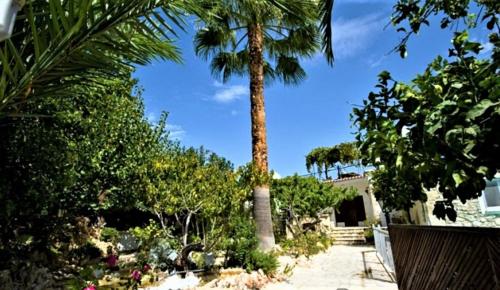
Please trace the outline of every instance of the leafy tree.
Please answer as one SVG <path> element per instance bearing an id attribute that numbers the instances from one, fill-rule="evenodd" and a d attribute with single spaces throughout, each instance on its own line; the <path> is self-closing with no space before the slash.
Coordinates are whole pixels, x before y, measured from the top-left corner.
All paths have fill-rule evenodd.
<path id="1" fill-rule="evenodd" d="M 207 235 L 216 240 L 217 233 L 224 233 L 224 226 L 228 224 L 232 211 L 240 209 L 245 195 L 238 185 L 236 175 L 230 162 L 201 148 L 197 150 L 192 148 L 185 149 L 173 144 L 149 164 L 148 182 L 144 183 L 146 186 L 143 199 L 146 206 L 158 215 L 163 227 L 166 227 L 165 215 L 174 217 L 182 233 L 182 242 L 185 247 L 188 243 L 189 232 L 194 220 L 197 227 L 201 226 L 203 229 L 198 237 L 207 244 Z"/>
<path id="2" fill-rule="evenodd" d="M 462 203 L 480 196 L 487 179 L 491 179 L 500 168 L 500 135 L 496 133 L 500 118 L 500 79 L 498 75 L 500 55 L 499 29 L 497 15 L 500 5 L 497 1 L 475 1 L 483 13 L 472 17 L 492 32 L 489 37 L 493 50 L 489 57 L 483 58 L 477 57 L 483 48 L 479 43 L 469 41 L 467 31 L 455 33 L 448 59 L 438 56 L 427 68 L 423 74 L 419 75 L 408 85 L 396 82 L 387 71 L 379 75 L 378 92 L 371 92 L 362 109 L 354 109 L 354 120 L 360 130 L 357 136 L 365 161 L 381 169 L 375 180 L 375 188 L 380 188 L 378 195 L 390 209 L 406 209 L 416 200 L 426 200 L 424 189 L 438 188 L 444 199 L 437 202 L 433 212 L 437 217 L 455 220 L 456 214 L 452 201 L 459 199 Z M 411 30 L 398 48 L 406 54 L 405 44 L 411 34 L 419 31 L 421 24 L 428 24 L 430 14 L 444 12 L 442 23 L 443 28 L 455 20 L 466 19 L 469 28 L 476 26 L 476 21 L 469 21 L 469 1 L 447 2 L 426 0 L 424 4 L 413 2 L 399 1 L 395 8 L 393 23 L 398 24 L 409 20 Z"/>
<path id="3" fill-rule="evenodd" d="M 211 69 L 214 74 L 221 77 L 224 82 L 234 75 L 242 76 L 248 74 L 250 78 L 250 90 L 252 133 L 252 156 L 254 164 L 261 173 L 268 174 L 268 163 L 265 118 L 264 97 L 264 80 L 270 81 L 276 79 L 282 80 L 286 84 L 298 84 L 306 75 L 299 62 L 300 57 L 312 57 L 319 49 L 319 31 L 317 23 L 319 18 L 317 1 L 286 1 L 286 7 L 280 8 L 277 1 L 199 1 L 200 7 L 209 12 L 203 19 L 205 26 L 198 31 L 195 37 L 196 53 L 204 58 L 211 58 Z M 269 186 L 266 182 L 254 187 L 254 213 L 260 249 L 269 250 L 275 245 L 272 227 Z"/>
<path id="4" fill-rule="evenodd" d="M 130 69 L 135 64 L 145 64 L 155 57 L 176 61 L 180 60 L 178 51 L 173 44 L 170 36 L 174 34 L 173 25 L 178 26 L 182 24 L 182 12 L 190 2 L 173 0 L 131 0 L 99 1 L 77 0 L 70 1 L 54 0 L 28 0 L 16 19 L 12 38 L 0 43 L 0 119 L 7 114 L 17 114 L 19 105 L 34 98 L 45 96 L 66 96 L 76 94 L 86 94 L 88 89 L 107 84 L 102 81 L 112 79 L 118 76 L 127 77 Z"/>
<path id="5" fill-rule="evenodd" d="M 328 210 L 334 210 L 339 207 L 342 201 L 346 200 L 350 200 L 357 196 L 357 191 L 353 188 L 335 187 L 332 183 L 322 182 L 313 177 L 302 177 L 296 175 L 278 179 L 273 179 L 272 186 L 273 201 L 280 210 L 285 210 L 289 216 L 297 225 L 301 226 L 301 220 L 305 217 L 314 218 L 319 221 L 320 214 Z M 297 234 L 291 227 L 292 233 Z"/>
<path id="6" fill-rule="evenodd" d="M 151 151 L 156 150 L 157 143 L 154 131 L 144 117 L 144 111 L 139 91 L 134 91 L 135 81 L 128 79 L 122 80 L 118 79 L 113 81 L 105 81 L 107 89 L 97 88 L 84 95 L 72 95 L 65 98 L 46 97 L 35 100 L 23 109 L 20 114 L 33 116 L 29 118 L 4 118 L 0 128 L 0 134 L 4 137 L 0 141 L 0 215 L 2 246 L 7 247 L 22 237 L 30 235 L 33 239 L 32 245 L 48 247 L 55 241 L 67 234 L 66 224 L 72 225 L 76 216 L 93 216 L 100 209 L 112 207 L 117 208 L 125 208 L 135 206 L 137 198 L 134 188 L 141 164 L 145 163 Z"/>
<path id="7" fill-rule="evenodd" d="M 319 176 L 323 173 L 325 174 L 325 179 L 329 179 L 328 171 L 337 164 L 338 178 L 342 177 L 341 168 L 342 166 L 357 165 L 359 164 L 360 156 L 359 150 L 354 142 L 345 142 L 331 147 L 319 147 L 314 149 L 306 155 L 306 167 L 309 173 L 311 172 L 315 166 Z"/>

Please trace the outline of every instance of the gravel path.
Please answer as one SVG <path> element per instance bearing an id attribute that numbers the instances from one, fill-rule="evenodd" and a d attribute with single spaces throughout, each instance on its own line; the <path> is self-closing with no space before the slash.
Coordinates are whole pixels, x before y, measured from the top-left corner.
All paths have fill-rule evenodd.
<path id="1" fill-rule="evenodd" d="M 288 281 L 276 284 L 268 284 L 263 290 L 341 290 L 350 290 L 365 289 L 376 290 L 383 289 L 396 290 L 397 286 L 390 278 L 376 257 L 373 247 L 365 246 L 333 246 L 327 251 L 317 255 L 308 260 L 303 259 L 298 261 L 291 276 Z M 367 269 L 371 270 L 369 279 L 365 273 L 365 263 Z"/>

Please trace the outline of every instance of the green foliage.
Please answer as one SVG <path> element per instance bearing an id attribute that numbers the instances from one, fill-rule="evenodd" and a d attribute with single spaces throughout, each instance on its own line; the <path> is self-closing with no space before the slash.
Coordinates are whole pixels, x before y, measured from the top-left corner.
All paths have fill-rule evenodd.
<path id="1" fill-rule="evenodd" d="M 242 266 L 250 259 L 250 255 L 257 247 L 258 242 L 255 233 L 255 225 L 252 219 L 247 215 L 242 215 L 240 216 L 235 216 L 231 221 L 227 232 L 221 245 L 226 254 L 226 259 L 225 266 Z"/>
<path id="2" fill-rule="evenodd" d="M 338 207 L 342 201 L 352 199 L 357 195 L 357 191 L 353 188 L 336 187 L 331 183 L 322 182 L 313 177 L 302 177 L 296 175 L 292 176 L 273 180 L 271 191 L 274 204 L 281 210 L 285 210 L 296 220 L 306 217 L 314 218 L 326 210 L 332 210 Z"/>
<path id="3" fill-rule="evenodd" d="M 438 56 L 427 68 L 423 74 L 419 75 L 408 85 L 394 81 L 388 72 L 382 72 L 379 76 L 378 92 L 371 92 L 362 109 L 354 109 L 354 121 L 360 130 L 357 136 L 365 162 L 374 165 L 379 169 L 374 175 L 374 192 L 377 198 L 382 201 L 386 210 L 410 208 L 416 200 L 426 201 L 425 189 L 438 188 L 444 199 L 437 202 L 433 212 L 438 218 L 456 220 L 456 213 L 452 202 L 458 198 L 462 203 L 479 197 L 487 179 L 491 179 L 500 168 L 500 135 L 496 132 L 500 121 L 500 79 L 498 75 L 500 56 L 499 28 L 495 12 L 499 9 L 498 1 L 475 1 L 485 12 L 477 23 L 486 23 L 486 28 L 491 30 L 490 42 L 494 48 L 489 58 L 478 58 L 482 48 L 479 43 L 469 41 L 467 31 L 455 33 L 448 59 Z M 425 5 L 400 1 L 396 7 L 394 23 L 398 24 L 408 19 L 413 33 L 418 32 L 422 23 L 426 24 L 431 13 L 444 12 L 443 28 L 452 20 L 463 19 L 467 15 L 469 1 L 453 2 L 427 1 Z"/>
<path id="4" fill-rule="evenodd" d="M 280 243 L 283 250 L 286 254 L 292 255 L 296 257 L 303 255 L 309 257 L 317 254 L 328 249 L 333 243 L 333 239 L 324 233 L 316 232 L 308 232 L 296 236 L 292 239 L 285 240 Z"/>
<path id="5" fill-rule="evenodd" d="M 22 113 L 37 117 L 27 118 L 12 118 L 0 127 L 0 134 L 5 137 L 0 140 L 0 212 L 1 233 L 5 245 L 14 240 L 15 228 L 22 228 L 25 233 L 35 235 L 35 242 L 48 246 L 48 241 L 39 240 L 48 238 L 58 240 L 58 237 L 49 237 L 53 233 L 67 231 L 67 224 L 72 225 L 74 217 L 80 215 L 93 215 L 101 208 L 118 207 L 124 208 L 135 206 L 137 201 L 137 183 L 139 179 L 141 164 L 145 163 L 151 153 L 160 145 L 155 131 L 145 119 L 143 107 L 139 91 L 134 91 L 135 80 L 127 79 L 106 82 L 107 89 L 89 90 L 86 95 L 72 95 L 65 98 L 52 97 L 40 98 L 23 109 Z"/>
<path id="6" fill-rule="evenodd" d="M 277 79 L 282 81 L 286 84 L 297 84 L 305 78 L 306 74 L 300 65 L 299 58 L 311 58 L 319 49 L 319 32 L 317 23 L 319 19 L 317 1 L 289 0 L 284 5 L 277 5 L 281 1 L 242 1 L 217 2 L 209 1 L 198 1 L 199 5 L 209 12 L 201 16 L 204 25 L 197 33 L 195 37 L 195 47 L 197 55 L 206 58 L 212 58 L 211 69 L 214 75 L 220 76 L 225 83 L 232 75 L 241 76 L 249 73 L 249 64 L 252 56 L 249 50 L 250 32 L 258 25 L 262 27 L 264 40 L 264 54 L 269 57 L 264 63 L 264 72 L 267 82 Z"/>
<path id="7" fill-rule="evenodd" d="M 269 173 L 265 172 L 261 172 L 253 162 L 252 162 L 245 165 L 241 166 L 237 169 L 238 179 L 238 184 L 243 188 L 248 191 L 250 191 L 257 186 L 265 184 L 270 184 L 273 178 L 274 171 L 272 171 Z"/>
<path id="8" fill-rule="evenodd" d="M 364 226 L 367 227 L 364 231 L 364 235 L 367 240 L 367 241 L 372 240 L 373 242 L 374 235 L 373 230 L 373 226 L 379 225 L 380 223 L 381 222 L 377 219 L 368 219 L 364 221 Z"/>
<path id="9" fill-rule="evenodd" d="M 176 61 L 180 61 L 179 52 L 172 43 L 171 36 L 176 34 L 170 24 L 178 27 L 182 22 L 182 9 L 187 7 L 187 1 L 127 0 L 105 1 L 95 1 L 75 0 L 71 1 L 53 0 L 30 0 L 17 15 L 12 38 L 0 43 L 0 82 L 0 119 L 10 113 L 17 114 L 20 104 L 44 96 L 58 97 L 76 95 L 86 95 L 88 90 L 92 90 L 97 87 L 106 88 L 105 80 L 113 79 L 117 76 L 128 76 L 129 71 L 134 64 L 147 64 L 154 58 L 168 59 Z"/>
<path id="10" fill-rule="evenodd" d="M 250 254 L 245 264 L 245 268 L 249 271 L 254 271 L 261 269 L 266 275 L 270 275 L 274 274 L 279 266 L 278 260 L 275 254 L 271 252 L 267 253 L 257 250 L 253 250 Z"/>
<path id="11" fill-rule="evenodd" d="M 469 28 L 475 28 L 480 23 L 486 23 L 487 30 L 499 29 L 498 22 L 498 14 L 500 10 L 500 4 L 496 1 L 469 0 L 453 1 L 440 1 L 436 0 L 414 1 L 409 1 L 399 0 L 395 5 L 391 21 L 393 25 L 398 27 L 397 31 L 403 34 L 402 40 L 395 49 L 403 58 L 407 56 L 407 44 L 412 35 L 418 34 L 423 26 L 429 26 L 435 15 L 441 17 L 440 26 L 443 30 L 461 21 Z M 473 6 L 479 7 L 478 14 L 469 12 Z"/>
<path id="12" fill-rule="evenodd" d="M 104 227 L 101 231 L 100 238 L 102 241 L 116 243 L 118 240 L 120 233 L 117 229 L 109 227 Z"/>
<path id="13" fill-rule="evenodd" d="M 174 216 L 182 232 L 181 240 L 184 246 L 188 244 L 189 231 L 194 220 L 201 224 L 206 230 L 199 239 L 208 242 L 206 238 L 216 238 L 216 231 L 223 230 L 232 211 L 240 208 L 243 200 L 247 199 L 247 193 L 239 187 L 237 177 L 230 162 L 204 149 L 182 148 L 173 144 L 170 146 L 166 146 L 146 167 L 143 177 L 143 194 L 141 199 L 145 206 L 159 217 L 165 227 L 164 219 L 165 215 Z M 210 233 L 208 229 L 214 229 Z"/>
<path id="14" fill-rule="evenodd" d="M 87 241 L 86 243 L 76 249 L 72 249 L 68 255 L 72 262 L 81 266 L 94 263 L 97 261 L 99 261 L 103 254 L 97 246 L 91 242 Z"/>
<path id="15" fill-rule="evenodd" d="M 309 173 L 315 168 L 319 177 L 323 172 L 325 175 L 325 179 L 329 179 L 328 172 L 336 163 L 340 169 L 340 166 L 355 165 L 359 165 L 360 153 L 355 143 L 353 142 L 346 142 L 330 147 L 317 147 L 310 151 L 306 156 L 306 167 Z M 339 169 L 339 179 L 341 176 L 341 172 Z"/>
<path id="16" fill-rule="evenodd" d="M 170 240 L 169 243 L 173 248 L 179 248 L 180 246 L 171 233 L 171 230 L 168 228 L 162 229 L 156 221 L 150 220 L 149 224 L 144 227 L 136 227 L 128 230 L 139 242 L 139 246 L 141 247 L 141 250 L 149 250 L 156 243 L 161 240 Z"/>

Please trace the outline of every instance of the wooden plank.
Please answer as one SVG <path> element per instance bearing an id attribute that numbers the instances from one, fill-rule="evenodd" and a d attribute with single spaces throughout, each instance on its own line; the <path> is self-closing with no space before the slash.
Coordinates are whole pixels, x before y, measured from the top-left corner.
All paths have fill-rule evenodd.
<path id="1" fill-rule="evenodd" d="M 422 290 L 429 289 L 473 289 L 477 290 L 486 289 L 500 289 L 500 228 L 447 227 L 402 225 L 389 225 L 389 234 L 393 253 L 396 276 L 399 289 L 407 290 L 412 289 Z"/>

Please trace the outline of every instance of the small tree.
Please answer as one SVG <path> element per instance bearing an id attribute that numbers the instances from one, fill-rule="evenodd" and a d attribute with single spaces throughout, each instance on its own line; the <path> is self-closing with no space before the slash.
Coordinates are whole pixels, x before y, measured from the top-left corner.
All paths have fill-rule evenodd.
<path id="1" fill-rule="evenodd" d="M 322 182 L 313 177 L 302 177 L 296 175 L 279 179 L 273 179 L 272 186 L 273 201 L 280 210 L 284 210 L 288 213 L 290 218 L 301 228 L 301 220 L 306 217 L 310 217 L 318 221 L 321 214 L 326 211 L 332 211 L 338 208 L 343 200 L 350 200 L 357 196 L 357 191 L 353 188 L 336 187 L 331 183 Z M 294 235 L 302 232 L 300 229 L 299 232 L 288 226 Z"/>
<path id="2" fill-rule="evenodd" d="M 453 221 L 457 218 L 453 203 L 457 199 L 463 203 L 479 197 L 488 179 L 492 179 L 500 168 L 500 139 L 497 128 L 500 121 L 499 79 L 500 49 L 498 15 L 500 4 L 496 1 L 474 1 L 481 9 L 478 15 L 469 16 L 469 1 L 436 1 L 428 0 L 423 4 L 419 2 L 397 1 L 392 22 L 396 25 L 409 21 L 409 30 L 400 28 L 406 35 L 398 49 L 404 58 L 406 54 L 406 44 L 412 34 L 417 33 L 424 24 L 429 25 L 430 15 L 444 12 L 440 27 L 445 28 L 454 21 L 464 20 L 468 28 L 472 29 L 482 22 L 491 33 L 489 37 L 494 50 L 483 59 L 477 55 L 484 49 L 480 43 L 469 41 L 467 31 L 456 32 L 453 38 L 448 60 L 439 56 L 419 75 L 409 84 L 399 83 L 392 79 L 389 72 L 380 73 L 377 87 L 380 91 L 370 93 L 362 108 L 354 110 L 354 122 L 359 128 L 357 138 L 360 143 L 365 163 L 370 163 L 381 170 L 375 181 L 375 188 L 379 188 L 379 196 L 390 209 L 407 209 L 415 200 L 426 200 L 424 189 L 438 188 L 444 198 L 435 204 L 433 213 L 439 218 L 448 218 Z"/>
<path id="3" fill-rule="evenodd" d="M 305 78 L 306 74 L 300 64 L 300 58 L 311 58 L 320 48 L 318 22 L 320 17 L 318 1 L 288 0 L 284 6 L 280 1 L 220 1 L 216 2 L 208 0 L 199 2 L 209 13 L 203 19 L 205 26 L 198 30 L 195 39 L 196 53 L 206 59 L 211 58 L 211 68 L 214 75 L 220 76 L 225 83 L 233 75 L 249 75 L 249 80 L 251 111 L 252 159 L 255 167 L 262 174 L 268 174 L 268 155 L 264 97 L 264 80 L 280 80 L 287 84 L 297 84 Z M 271 216 L 269 184 L 263 183 L 254 187 L 254 213 L 259 246 L 263 250 L 271 250 L 275 243 Z M 331 43 L 327 48 L 331 50 Z M 329 23 L 325 28 L 330 27 Z"/>
<path id="4" fill-rule="evenodd" d="M 309 172 L 313 171 L 315 167 L 319 178 L 323 172 L 325 175 L 325 179 L 329 179 L 328 171 L 336 165 L 338 173 L 338 178 L 341 178 L 342 174 L 342 167 L 353 165 L 360 165 L 360 153 L 355 143 L 353 142 L 346 142 L 330 147 L 319 147 L 314 149 L 306 155 L 306 167 Z"/>

